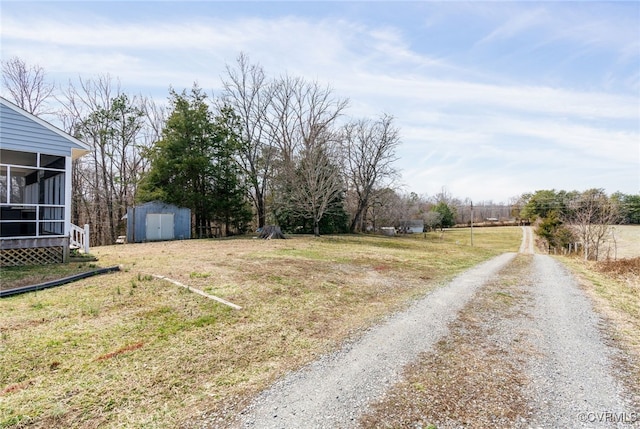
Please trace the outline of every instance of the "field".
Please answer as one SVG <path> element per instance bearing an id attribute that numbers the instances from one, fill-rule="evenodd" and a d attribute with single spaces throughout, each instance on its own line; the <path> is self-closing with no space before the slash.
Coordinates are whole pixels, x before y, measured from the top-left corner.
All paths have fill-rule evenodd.
<path id="1" fill-rule="evenodd" d="M 303 237 L 266 241 L 249 238 L 221 240 L 198 240 L 100 247 L 92 250 L 100 267 L 120 265 L 122 272 L 82 280 L 65 286 L 0 300 L 0 427 L 137 428 L 189 427 L 203 414 L 218 415 L 223 422 L 227 414 L 238 410 L 251 396 L 284 374 L 341 345 L 343 341 L 430 291 L 463 270 L 501 252 L 518 250 L 522 233 L 519 227 L 474 229 L 474 247 L 469 246 L 469 229 L 399 237 L 352 236 Z M 153 276 L 158 274 L 225 299 L 243 307 L 238 311 Z M 24 282 L 17 271 L 2 279 L 5 284 Z M 26 269 L 23 276 L 35 276 Z"/>
<path id="2" fill-rule="evenodd" d="M 611 238 L 607 242 L 610 258 L 627 258 L 640 257 L 640 225 L 619 225 L 614 227 L 613 234 Z"/>

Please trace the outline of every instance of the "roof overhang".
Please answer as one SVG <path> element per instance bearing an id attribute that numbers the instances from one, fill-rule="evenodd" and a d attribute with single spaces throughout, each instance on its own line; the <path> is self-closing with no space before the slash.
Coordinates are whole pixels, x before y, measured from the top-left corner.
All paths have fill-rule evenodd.
<path id="1" fill-rule="evenodd" d="M 71 150 L 72 156 L 72 160 L 75 160 L 89 153 L 91 151 L 88 149 L 82 149 L 72 148 L 72 152 Z"/>
<path id="2" fill-rule="evenodd" d="M 90 145 L 72 136 L 46 121 L 26 111 L 3 97 L 0 97 L 0 103 L 30 119 L 67 140 L 71 143 L 70 146 L 72 159 L 77 159 L 91 151 Z"/>

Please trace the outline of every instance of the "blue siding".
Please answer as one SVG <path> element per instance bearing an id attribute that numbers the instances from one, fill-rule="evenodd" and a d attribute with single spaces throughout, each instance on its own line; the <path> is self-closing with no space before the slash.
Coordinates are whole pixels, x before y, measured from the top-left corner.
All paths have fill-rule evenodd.
<path id="1" fill-rule="evenodd" d="M 174 214 L 174 239 L 191 239 L 191 210 L 187 208 L 183 208 L 157 201 L 153 201 L 134 207 L 127 208 L 127 242 L 132 243 L 136 242 L 138 243 L 148 241 L 146 237 L 146 220 L 147 214 Z"/>
<path id="2" fill-rule="evenodd" d="M 21 111 L 17 111 L 9 106 L 5 100 L 1 100 L 0 107 L 0 144 L 3 149 L 27 152 L 38 152 L 51 155 L 62 156 L 72 156 L 72 149 L 86 150 L 89 146 L 77 144 L 73 138 L 49 124 L 45 125 L 44 121 L 40 120 L 26 112 Z"/>

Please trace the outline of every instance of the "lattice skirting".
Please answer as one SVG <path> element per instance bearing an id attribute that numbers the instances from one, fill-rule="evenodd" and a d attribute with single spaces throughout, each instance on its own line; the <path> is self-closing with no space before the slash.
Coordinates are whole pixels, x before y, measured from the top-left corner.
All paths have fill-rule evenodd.
<path id="1" fill-rule="evenodd" d="M 8 249 L 0 250 L 0 266 L 11 266 L 34 265 L 56 264 L 64 262 L 64 247 L 41 247 L 37 248 L 28 248 Z"/>

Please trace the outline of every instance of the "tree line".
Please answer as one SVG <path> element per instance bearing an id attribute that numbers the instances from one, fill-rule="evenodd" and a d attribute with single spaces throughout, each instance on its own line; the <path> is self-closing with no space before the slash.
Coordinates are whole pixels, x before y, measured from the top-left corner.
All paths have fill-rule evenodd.
<path id="1" fill-rule="evenodd" d="M 73 162 L 73 223 L 92 225 L 92 245 L 111 244 L 124 233 L 126 208 L 140 202 L 157 199 L 193 209 L 195 236 L 210 236 L 216 229 L 227 235 L 277 222 L 288 232 L 358 232 L 364 230 L 373 194 L 382 188 L 392 189 L 397 175 L 394 165 L 396 148 L 400 145 L 400 132 L 390 114 L 382 114 L 377 118 L 348 118 L 345 113 L 350 101 L 339 96 L 329 87 L 294 76 L 269 77 L 259 64 L 253 64 L 246 55 L 240 54 L 235 64 L 227 66 L 222 82 L 223 90 L 217 97 L 210 97 L 198 86 L 180 92 L 170 88 L 168 105 L 158 104 L 147 96 L 127 94 L 122 90 L 118 79 L 105 75 L 57 86 L 47 80 L 43 67 L 28 64 L 16 57 L 2 62 L 2 84 L 15 103 L 29 112 L 60 124 L 62 129 L 89 144 L 93 149 L 91 154 Z"/>
<path id="2" fill-rule="evenodd" d="M 519 215 L 534 220 L 536 227 L 536 234 L 544 240 L 550 252 L 581 253 L 586 260 L 597 260 L 609 256 L 603 245 L 611 241 L 615 244 L 615 235 L 613 227 L 618 224 L 640 224 L 640 195 L 628 195 L 618 192 L 608 196 L 603 189 L 590 189 L 582 192 L 574 191 L 539 190 L 534 193 L 524 194 L 520 200 Z"/>
<path id="3" fill-rule="evenodd" d="M 598 234 L 585 226 L 580 231 L 578 213 L 592 220 L 601 211 L 585 215 L 590 197 L 598 208 L 605 202 L 617 208 L 611 222 L 640 223 L 640 196 L 617 194 L 608 197 L 600 190 L 580 192 L 544 191 L 513 197 L 508 203 L 478 202 L 453 197 L 444 189 L 432 197 L 403 192 L 397 181 L 396 150 L 401 143 L 400 132 L 391 114 L 383 113 L 374 118 L 352 118 L 347 115 L 349 100 L 336 94 L 331 87 L 291 75 L 269 76 L 263 68 L 241 53 L 233 64 L 227 64 L 219 95 L 209 96 L 198 85 L 179 91 L 169 88 L 168 103 L 160 104 L 149 97 L 123 92 L 118 79 L 105 75 L 54 86 L 40 66 L 30 65 L 16 57 L 1 62 L 3 87 L 17 105 L 44 119 L 58 123 L 62 129 L 92 146 L 92 153 L 73 162 L 72 223 L 91 225 L 91 245 L 111 244 L 124 233 L 126 208 L 145 201 L 160 200 L 192 209 L 194 237 L 229 235 L 276 224 L 288 233 L 331 233 L 376 231 L 385 226 L 403 227 L 404 221 L 422 219 L 427 230 L 490 220 L 538 219 L 538 231 L 551 247 L 561 249 L 581 240 L 588 244 L 583 251 L 591 258 L 598 254 Z"/>

